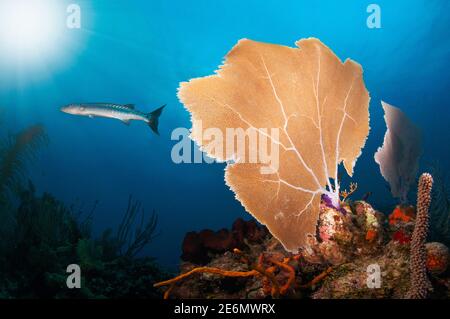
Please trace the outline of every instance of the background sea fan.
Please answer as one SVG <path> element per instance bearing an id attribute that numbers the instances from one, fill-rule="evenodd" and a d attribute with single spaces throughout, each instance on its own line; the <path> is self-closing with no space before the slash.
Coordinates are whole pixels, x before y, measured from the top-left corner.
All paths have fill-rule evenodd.
<path id="1" fill-rule="evenodd" d="M 369 96 L 363 81 L 361 66 L 348 59 L 343 64 L 334 53 L 317 39 L 305 39 L 297 42 L 298 49 L 243 39 L 227 55 L 224 65 L 217 71 L 217 75 L 196 79 L 180 85 L 179 98 L 192 115 L 193 126 L 191 136 L 210 157 L 223 161 L 233 159 L 234 163 L 227 165 L 225 176 L 226 181 L 246 210 L 267 226 L 271 233 L 278 238 L 287 250 L 296 251 L 305 244 L 306 234 L 315 232 L 321 195 L 326 194 L 331 198 L 334 204 L 339 205 L 338 165 L 342 162 L 348 174 L 352 175 L 354 165 L 365 143 L 369 130 Z M 280 146 L 279 169 L 269 174 L 262 174 L 265 163 L 248 163 L 239 157 L 236 147 L 230 156 L 224 155 L 224 145 L 220 145 L 203 136 L 203 129 L 216 128 L 224 134 L 227 128 L 253 129 L 263 135 L 263 129 L 279 128 L 279 138 L 269 137 L 270 148 Z"/>
<path id="2" fill-rule="evenodd" d="M 33 159 L 36 151 L 40 146 L 47 143 L 48 139 L 43 126 L 38 124 L 26 128 L 17 134 L 12 135 L 5 139 L 0 147 L 0 195 L 5 196 L 8 192 L 13 190 L 17 186 L 17 182 L 22 179 L 22 175 L 25 168 L 26 161 Z"/>
<path id="3" fill-rule="evenodd" d="M 393 196 L 399 198 L 402 203 L 407 202 L 407 193 L 417 174 L 419 163 L 419 159 L 422 152 L 421 147 L 421 135 L 420 131 L 406 116 L 401 110 L 382 101 L 382 106 L 384 110 L 387 129 L 382 147 L 379 147 L 374 156 L 375 161 L 379 164 L 381 174 L 389 184 Z"/>

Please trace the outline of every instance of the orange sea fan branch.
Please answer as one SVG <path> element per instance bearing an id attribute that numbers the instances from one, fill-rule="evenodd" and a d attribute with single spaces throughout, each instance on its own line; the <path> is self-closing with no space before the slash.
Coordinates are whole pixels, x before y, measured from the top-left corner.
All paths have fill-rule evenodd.
<path id="1" fill-rule="evenodd" d="M 288 272 L 289 274 L 289 276 L 287 282 L 281 287 L 280 288 L 280 294 L 283 295 L 287 293 L 287 292 L 292 286 L 295 281 L 295 269 L 291 266 L 284 262 L 279 262 L 275 260 L 271 259 L 270 261 L 282 269 Z"/>
<path id="2" fill-rule="evenodd" d="M 262 253 L 258 260 L 258 263 L 252 266 L 249 266 L 253 269 L 249 271 L 231 271 L 223 270 L 219 268 L 211 267 L 197 267 L 187 272 L 168 280 L 153 284 L 155 288 L 159 287 L 168 286 L 170 287 L 165 291 L 164 295 L 164 299 L 168 299 L 171 292 L 175 286 L 175 284 L 192 275 L 198 273 L 210 273 L 220 275 L 227 277 L 248 277 L 261 275 L 267 278 L 272 284 L 271 294 L 273 298 L 278 298 L 280 294 L 280 287 L 273 273 L 274 269 L 272 270 L 270 266 L 268 269 L 264 269 L 262 264 L 263 262 L 263 256 Z M 246 264 L 250 261 L 244 256 L 243 252 L 236 248 L 233 252 L 240 255 L 242 259 Z M 290 283 L 288 287 L 283 290 L 283 291 L 289 288 L 291 285 Z M 290 281 L 288 279 L 288 284 Z"/>
<path id="3" fill-rule="evenodd" d="M 216 274 L 228 277 L 246 277 L 258 275 L 260 273 L 256 270 L 252 270 L 243 272 L 235 271 L 231 271 L 223 270 L 219 268 L 209 267 L 197 267 L 187 272 L 168 280 L 153 284 L 154 287 L 160 287 L 172 284 L 180 281 L 196 273 L 209 273 Z"/>

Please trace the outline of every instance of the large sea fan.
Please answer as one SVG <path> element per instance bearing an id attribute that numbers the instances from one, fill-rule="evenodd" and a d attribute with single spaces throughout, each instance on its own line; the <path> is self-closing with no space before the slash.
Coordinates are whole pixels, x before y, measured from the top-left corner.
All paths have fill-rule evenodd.
<path id="1" fill-rule="evenodd" d="M 298 40 L 295 48 L 246 40 L 242 40 L 228 53 L 224 65 L 217 71 L 217 75 L 196 79 L 181 84 L 178 97 L 191 113 L 193 125 L 191 137 L 210 157 L 222 161 L 234 161 L 227 165 L 225 176 L 226 181 L 246 210 L 267 226 L 271 233 L 280 240 L 287 250 L 296 251 L 305 244 L 307 234 L 314 234 L 322 195 L 327 195 L 335 205 L 339 205 L 338 165 L 342 162 L 348 174 L 352 176 L 355 163 L 365 143 L 369 130 L 369 95 L 364 84 L 361 66 L 348 59 L 343 64 L 332 51 L 317 39 Z M 203 129 L 213 128 L 224 133 L 230 128 L 246 130 L 250 129 L 268 138 L 270 149 L 279 147 L 279 166 L 272 170 L 267 170 L 267 163 L 253 162 L 241 156 L 235 143 L 233 150 L 226 149 L 229 141 L 220 143 L 203 134 Z M 273 136 L 266 133 L 273 128 L 279 129 L 279 136 Z"/>

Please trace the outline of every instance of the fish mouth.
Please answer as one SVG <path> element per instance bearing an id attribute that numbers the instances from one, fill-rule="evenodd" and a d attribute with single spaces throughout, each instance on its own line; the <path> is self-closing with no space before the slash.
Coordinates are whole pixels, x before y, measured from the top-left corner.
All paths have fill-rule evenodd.
<path id="1" fill-rule="evenodd" d="M 59 110 L 64 113 L 70 113 L 68 114 L 72 113 L 70 107 L 71 106 L 61 106 Z"/>

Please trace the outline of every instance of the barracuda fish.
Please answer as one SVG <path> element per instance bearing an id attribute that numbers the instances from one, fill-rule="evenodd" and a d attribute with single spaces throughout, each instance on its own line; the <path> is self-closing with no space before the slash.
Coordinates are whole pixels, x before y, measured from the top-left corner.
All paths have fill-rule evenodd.
<path id="1" fill-rule="evenodd" d="M 98 117 L 112 118 L 117 119 L 128 125 L 132 119 L 146 122 L 151 129 L 157 134 L 159 135 L 158 128 L 159 118 L 165 105 L 149 113 L 145 113 L 135 110 L 134 104 L 125 104 L 125 105 L 110 103 L 83 103 L 79 104 L 72 104 L 65 106 L 60 109 L 62 112 L 75 115 L 86 116 L 91 118 Z"/>

